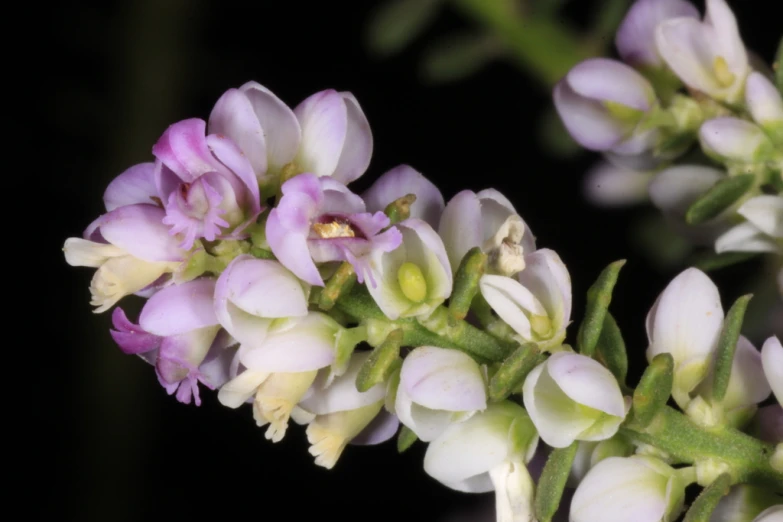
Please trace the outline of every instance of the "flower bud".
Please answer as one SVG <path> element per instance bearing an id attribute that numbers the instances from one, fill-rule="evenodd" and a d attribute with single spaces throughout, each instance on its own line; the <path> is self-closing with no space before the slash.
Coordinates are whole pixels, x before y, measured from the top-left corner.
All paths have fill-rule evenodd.
<path id="1" fill-rule="evenodd" d="M 761 128 L 750 122 L 736 118 L 728 117 L 722 117 L 709 120 L 703 123 L 699 131 L 699 137 L 702 147 L 706 153 L 714 156 L 723 161 L 743 163 L 752 163 L 758 160 L 760 155 L 771 149 L 772 145 L 767 136 Z"/>
<path id="2" fill-rule="evenodd" d="M 763 343 L 761 354 L 763 369 L 765 375 L 779 404 L 783 405 L 783 347 L 778 337 L 772 336 Z"/>

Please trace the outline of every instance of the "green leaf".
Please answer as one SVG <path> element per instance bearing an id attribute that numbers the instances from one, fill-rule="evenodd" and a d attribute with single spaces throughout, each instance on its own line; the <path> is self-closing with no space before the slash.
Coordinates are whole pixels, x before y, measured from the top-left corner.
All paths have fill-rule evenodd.
<path id="1" fill-rule="evenodd" d="M 625 344 L 620 330 L 613 316 L 607 311 L 596 347 L 596 359 L 609 369 L 617 379 L 619 383 L 624 384 L 626 379 L 628 367 L 628 361 Z"/>
<path id="2" fill-rule="evenodd" d="M 406 426 L 403 425 L 400 430 L 398 434 L 397 443 L 397 449 L 399 453 L 402 453 L 408 449 L 417 439 L 416 434 Z"/>
<path id="3" fill-rule="evenodd" d="M 717 216 L 741 198 L 754 184 L 756 177 L 752 174 L 743 174 L 725 178 L 719 181 L 704 194 L 695 201 L 688 209 L 685 216 L 686 222 L 692 225 L 697 225 L 709 220 Z"/>
<path id="4" fill-rule="evenodd" d="M 720 500 L 729 493 L 732 482 L 731 476 L 727 473 L 724 473 L 719 476 L 710 484 L 702 490 L 689 509 L 684 518 L 683 522 L 709 522 L 712 514 Z"/>
<path id="5" fill-rule="evenodd" d="M 724 320 L 723 327 L 717 348 L 713 378 L 712 395 L 715 400 L 722 401 L 725 395 L 729 382 L 734 355 L 748 303 L 753 296 L 749 294 L 737 299 L 728 312 Z"/>
<path id="6" fill-rule="evenodd" d="M 382 56 L 388 56 L 400 51 L 413 40 L 422 33 L 434 18 L 441 3 L 441 0 L 389 0 L 379 6 L 372 15 L 366 30 L 367 44 L 372 52 Z"/>
<path id="7" fill-rule="evenodd" d="M 569 447 L 554 449 L 548 458 L 541 475 L 536 490 L 534 504 L 536 517 L 541 522 L 550 522 L 559 506 L 578 446 L 578 442 L 574 441 Z"/>
<path id="8" fill-rule="evenodd" d="M 632 401 L 633 407 L 633 421 L 641 427 L 647 427 L 657 415 L 665 407 L 671 393 L 673 382 L 673 369 L 674 365 L 672 355 L 668 353 L 660 353 L 654 357 L 650 364 L 646 369 L 637 387 L 634 392 Z"/>
<path id="9" fill-rule="evenodd" d="M 436 42 L 424 52 L 420 68 L 421 77 L 425 82 L 436 83 L 451 82 L 461 80 L 477 72 L 485 65 L 498 55 L 498 45 L 493 37 L 482 34 L 461 33 L 448 36 Z"/>
<path id="10" fill-rule="evenodd" d="M 712 251 L 695 256 L 689 264 L 704 271 L 712 271 L 717 270 L 750 260 L 760 255 L 760 252 L 726 252 L 717 254 Z"/>
<path id="11" fill-rule="evenodd" d="M 601 273 L 596 281 L 587 292 L 587 302 L 585 316 L 580 326 L 577 337 L 577 342 L 580 353 L 592 357 L 602 329 L 607 311 L 611 301 L 612 295 L 620 270 L 626 261 L 618 260 L 607 266 Z"/>
<path id="12" fill-rule="evenodd" d="M 502 400 L 509 396 L 512 392 L 520 386 L 529 372 L 538 364 L 543 361 L 544 357 L 539 351 L 535 343 L 527 343 L 522 345 L 505 360 L 490 380 L 489 389 L 490 399 L 494 401 Z"/>
<path id="13" fill-rule="evenodd" d="M 479 281 L 485 270 L 487 259 L 487 255 L 482 252 L 480 247 L 474 247 L 468 251 L 462 259 L 454 277 L 454 283 L 453 290 L 449 299 L 449 309 L 453 316 L 458 319 L 464 319 L 469 311 L 474 298 L 477 294 Z"/>
<path id="14" fill-rule="evenodd" d="M 356 381 L 356 387 L 359 392 L 366 392 L 375 385 L 386 381 L 400 363 L 400 349 L 403 339 L 403 330 L 398 328 L 389 333 L 385 341 L 375 348 L 359 370 Z"/>

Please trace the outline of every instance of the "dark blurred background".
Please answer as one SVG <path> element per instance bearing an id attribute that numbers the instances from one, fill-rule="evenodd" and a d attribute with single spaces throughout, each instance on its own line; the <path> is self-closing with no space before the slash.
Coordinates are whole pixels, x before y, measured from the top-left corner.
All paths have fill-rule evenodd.
<path id="1" fill-rule="evenodd" d="M 46 197 L 46 265 L 41 277 L 51 299 L 45 356 L 35 363 L 45 367 L 40 392 L 30 407 L 46 443 L 37 445 L 34 469 L 41 470 L 37 505 L 53 517 L 77 520 L 226 519 L 242 515 L 257 520 L 471 520 L 479 507 L 492 506 L 492 495 L 472 496 L 451 492 L 422 473 L 423 443 L 399 456 L 393 441 L 377 447 L 348 447 L 334 470 L 326 471 L 313 465 L 303 430 L 294 426 L 277 446 L 265 440 L 248 409 L 226 410 L 208 390 L 202 407 L 180 404 L 161 389 L 153 372 L 141 359 L 123 355 L 109 337 L 110 314 L 92 315 L 87 288 L 93 271 L 66 266 L 60 249 L 67 236 L 79 236 L 86 225 L 103 211 L 101 196 L 108 181 L 132 164 L 151 160 L 151 147 L 168 124 L 189 117 L 207 118 L 213 104 L 225 89 L 256 79 L 292 106 L 319 89 L 332 88 L 354 92 L 371 123 L 376 148 L 369 172 L 352 187 L 358 193 L 389 168 L 407 162 L 438 184 L 447 200 L 459 190 L 493 187 L 507 195 L 538 237 L 538 245 L 556 250 L 572 272 L 576 322 L 581 317 L 585 292 L 601 269 L 612 260 L 627 258 L 612 306 L 632 354 L 631 384 L 640 374 L 646 341 L 643 319 L 655 298 L 676 271 L 661 269 L 633 246 L 629 224 L 645 215 L 647 209 L 596 209 L 582 198 L 582 174 L 598 158 L 587 153 L 567 157 L 550 152 L 539 136 L 539 120 L 551 109 L 549 89 L 507 60 L 497 60 L 462 81 L 433 85 L 422 82 L 418 62 L 428 39 L 470 26 L 472 22 L 446 6 L 424 35 L 396 55 L 381 60 L 367 51 L 365 33 L 375 2 L 333 2 L 136 0 L 123 2 L 62 2 L 51 8 L 52 26 L 43 36 L 51 63 L 44 99 L 46 133 L 51 137 L 47 183 L 37 187 Z M 732 1 L 748 46 L 770 62 L 780 31 L 780 18 L 766 15 L 769 1 Z M 745 292 L 743 274 L 761 269 L 757 262 L 716 273 L 726 305 Z M 600 4 L 582 1 L 567 4 L 563 21 L 579 27 Z"/>

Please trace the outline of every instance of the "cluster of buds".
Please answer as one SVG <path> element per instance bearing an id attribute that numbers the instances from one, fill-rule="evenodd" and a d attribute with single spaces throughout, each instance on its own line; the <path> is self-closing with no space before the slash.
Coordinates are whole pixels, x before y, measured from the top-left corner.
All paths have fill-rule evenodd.
<path id="1" fill-rule="evenodd" d="M 727 470 L 735 481 L 775 490 L 783 487 L 783 449 L 742 435 L 772 387 L 780 400 L 783 348 L 775 337 L 768 339 L 761 354 L 746 340 L 727 332 L 717 289 L 703 273 L 692 269 L 676 278 L 654 306 L 648 321 L 650 369 L 674 383 L 653 388 L 672 396 L 693 421 L 697 444 L 720 427 L 735 430 L 721 436 L 740 452 L 750 446 L 775 457 L 751 462 L 684 449 L 659 432 L 672 415 L 625 386 L 625 352 L 607 308 L 621 262 L 612 264 L 599 279 L 575 349 L 565 343 L 572 305 L 570 273 L 553 250 L 538 248 L 528 226 L 506 197 L 494 190 L 458 192 L 447 204 L 437 186 L 406 164 L 385 173 L 361 196 L 347 187 L 369 167 L 374 142 L 366 118 L 354 95 L 329 90 L 314 94 L 292 110 L 261 84 L 249 83 L 222 95 L 207 121 L 191 119 L 172 124 L 152 148 L 154 161 L 131 167 L 110 183 L 103 198 L 107 210 L 86 229 L 82 238 L 69 238 L 63 247 L 68 264 L 97 268 L 89 288 L 96 312 L 104 312 L 131 294 L 147 298 L 135 324 L 119 306 L 112 312 L 112 336 L 124 353 L 137 355 L 152 365 L 163 388 L 181 402 L 201 404 L 200 386 L 216 390 L 219 403 L 231 408 L 249 407 L 268 440 L 280 442 L 292 422 L 304 426 L 315 464 L 332 469 L 348 444 L 379 444 L 397 435 L 401 451 L 418 439 L 428 444 L 423 469 L 449 488 L 467 492 L 496 492 L 498 521 L 548 520 L 556 510 L 569 472 L 579 484 L 570 507 L 573 522 L 595 520 L 594 513 L 614 513 L 617 520 L 669 520 L 682 508 L 685 485 L 698 480 L 704 486 L 714 482 L 714 469 Z M 605 489 L 621 488 L 648 501 L 606 506 Z M 768 438 L 780 437 L 781 408 L 777 403 L 766 413 Z M 537 487 L 527 464 L 553 447 Z M 717 346 L 728 338 L 734 362 L 726 374 L 726 356 Z M 668 371 L 659 371 L 660 360 L 669 361 Z M 576 459 L 577 449 L 591 456 Z"/>
<path id="2" fill-rule="evenodd" d="M 707 0 L 703 20 L 694 6 L 685 0 L 638 0 L 631 6 L 618 30 L 615 43 L 622 61 L 603 58 L 590 59 L 575 66 L 554 89 L 554 101 L 559 114 L 571 136 L 585 148 L 603 153 L 605 159 L 587 177 L 586 188 L 591 199 L 604 204 L 626 204 L 649 197 L 673 225 L 696 244 L 709 245 L 718 254 L 730 252 L 758 253 L 767 252 L 783 254 L 783 85 L 774 86 L 771 71 L 747 51 L 739 33 L 735 17 L 725 0 Z M 783 294 L 783 271 L 778 285 Z"/>

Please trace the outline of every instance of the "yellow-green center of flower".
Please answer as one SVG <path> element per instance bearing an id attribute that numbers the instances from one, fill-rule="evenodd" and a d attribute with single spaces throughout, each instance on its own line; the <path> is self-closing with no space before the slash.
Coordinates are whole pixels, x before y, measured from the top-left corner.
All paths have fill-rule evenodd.
<path id="1" fill-rule="evenodd" d="M 639 110 L 617 102 L 611 101 L 604 101 L 603 104 L 613 118 L 623 123 L 634 124 L 642 117 L 643 111 Z"/>
<path id="2" fill-rule="evenodd" d="M 713 70 L 717 79 L 719 84 L 723 87 L 729 87 L 734 83 L 736 76 L 730 70 L 727 62 L 722 56 L 718 56 L 714 59 L 713 66 Z"/>
<path id="3" fill-rule="evenodd" d="M 551 321 L 548 316 L 540 315 L 532 315 L 530 318 L 531 328 L 535 334 L 542 338 L 547 338 L 551 336 L 552 332 L 552 325 Z"/>
<path id="4" fill-rule="evenodd" d="M 316 234 L 321 238 L 326 239 L 348 237 L 355 237 L 355 233 L 349 224 L 337 221 L 333 221 L 329 223 L 316 223 L 312 225 L 312 227 Z"/>
<path id="5" fill-rule="evenodd" d="M 416 303 L 422 302 L 427 297 L 427 282 L 419 266 L 410 262 L 405 262 L 399 268 L 397 274 L 398 281 L 401 289 L 406 298 Z"/>

